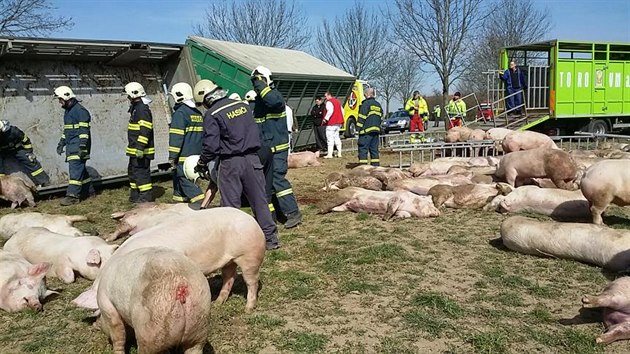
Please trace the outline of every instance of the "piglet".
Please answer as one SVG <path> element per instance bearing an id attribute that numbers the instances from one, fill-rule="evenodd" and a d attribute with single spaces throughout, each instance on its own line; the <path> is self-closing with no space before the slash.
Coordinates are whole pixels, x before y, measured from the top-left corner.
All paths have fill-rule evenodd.
<path id="1" fill-rule="evenodd" d="M 42 301 L 48 296 L 57 292 L 51 291 L 46 289 L 45 276 L 50 267 L 50 263 L 42 263 L 32 264 L 17 254 L 0 250 L 0 309 L 9 312 L 15 312 L 30 308 L 38 311 L 42 309 Z"/>
<path id="2" fill-rule="evenodd" d="M 179 346 L 187 354 L 201 354 L 206 343 L 208 334 L 211 299 L 210 289 L 207 280 L 197 265 L 182 253 L 163 247 L 149 247 L 135 250 L 124 255 L 103 267 L 97 291 L 97 301 L 101 316 L 97 322 L 112 341 L 114 354 L 125 354 L 125 345 L 129 334 L 126 330 L 127 326 L 132 328 L 136 339 L 139 353 L 160 353 Z"/>
<path id="3" fill-rule="evenodd" d="M 605 333 L 596 338 L 596 343 L 608 344 L 618 340 L 630 339 L 630 277 L 620 277 L 609 284 L 600 295 L 596 296 L 585 295 L 582 299 L 583 307 L 588 308 L 603 308 L 604 323 L 607 329 Z"/>
<path id="4" fill-rule="evenodd" d="M 20 172 L 0 177 L 0 198 L 7 200 L 12 202 L 11 207 L 13 209 L 26 203 L 27 203 L 29 207 L 35 207 L 36 205 L 33 194 L 38 191 L 32 181 L 27 176 Z"/>
<path id="5" fill-rule="evenodd" d="M 108 260 L 118 245 L 109 245 L 99 237 L 95 236 L 73 237 L 54 233 L 45 228 L 38 227 L 34 228 L 27 228 L 16 233 L 4 245 L 5 250 L 19 254 L 30 262 L 49 262 L 52 266 L 48 273 L 49 276 L 60 278 L 64 283 L 74 283 L 76 272 L 86 279 L 94 280 L 98 274 L 101 264 Z"/>

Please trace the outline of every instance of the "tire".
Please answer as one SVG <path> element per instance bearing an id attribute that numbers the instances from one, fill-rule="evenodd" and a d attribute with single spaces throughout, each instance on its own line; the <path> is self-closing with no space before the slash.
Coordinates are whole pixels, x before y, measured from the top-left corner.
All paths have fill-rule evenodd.
<path id="1" fill-rule="evenodd" d="M 346 125 L 346 129 L 344 133 L 344 137 L 347 138 L 352 138 L 356 136 L 357 130 L 356 124 L 356 120 L 352 117 L 353 118 L 349 118 Z"/>
<path id="2" fill-rule="evenodd" d="M 597 120 L 592 120 L 588 125 L 588 132 L 595 134 L 606 134 L 609 130 L 608 125 L 606 121 L 599 119 L 595 119 Z"/>

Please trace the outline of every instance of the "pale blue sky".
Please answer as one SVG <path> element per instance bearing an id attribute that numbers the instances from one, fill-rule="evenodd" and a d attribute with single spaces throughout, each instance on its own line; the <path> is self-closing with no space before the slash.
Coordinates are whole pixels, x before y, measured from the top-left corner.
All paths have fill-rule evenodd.
<path id="1" fill-rule="evenodd" d="M 71 30 L 53 34 L 52 37 L 89 39 L 131 40 L 176 43 L 183 43 L 192 30 L 192 26 L 203 18 L 207 7 L 211 0 L 200 1 L 168 0 L 52 0 L 53 4 L 58 7 L 58 12 L 74 18 L 75 25 Z M 534 0 L 539 6 L 548 8 L 552 15 L 554 26 L 546 39 L 556 39 L 616 42 L 630 42 L 630 0 Z M 304 7 L 310 26 L 316 28 L 325 16 L 340 14 L 353 6 L 354 0 L 295 0 Z M 381 9 L 394 6 L 394 0 L 361 0 L 369 6 Z M 427 89 L 438 86 L 435 78 L 428 77 L 424 84 Z"/>

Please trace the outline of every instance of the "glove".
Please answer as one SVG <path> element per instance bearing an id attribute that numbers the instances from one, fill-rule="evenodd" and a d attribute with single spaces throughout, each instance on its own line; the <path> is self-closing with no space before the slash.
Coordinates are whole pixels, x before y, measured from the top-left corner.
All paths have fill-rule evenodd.
<path id="1" fill-rule="evenodd" d="M 64 148 L 65 144 L 61 139 L 60 142 L 58 144 L 56 151 L 58 155 L 62 155 L 63 151 L 64 153 Z"/>
<path id="2" fill-rule="evenodd" d="M 136 149 L 136 156 L 139 160 L 140 159 L 144 158 L 144 151 L 140 149 Z"/>
<path id="3" fill-rule="evenodd" d="M 254 75 L 251 79 L 254 89 L 258 94 L 266 87 L 267 87 L 267 84 L 263 77 L 259 75 L 255 76 Z"/>
<path id="4" fill-rule="evenodd" d="M 89 154 L 87 148 L 88 147 L 84 145 L 80 145 L 79 148 L 80 149 L 78 154 L 79 158 L 83 159 L 87 157 Z"/>
<path id="5" fill-rule="evenodd" d="M 201 161 L 200 160 L 196 166 L 195 165 L 194 172 L 199 174 L 201 179 L 202 178 L 208 180 L 210 180 L 209 176 L 209 172 L 206 164 L 201 163 Z"/>
<path id="6" fill-rule="evenodd" d="M 35 162 L 36 160 L 36 156 L 34 154 L 30 153 L 29 152 L 26 156 L 30 162 Z"/>
<path id="7" fill-rule="evenodd" d="M 176 159 L 170 158 L 169 157 L 168 163 L 170 164 L 172 169 L 176 169 L 177 165 Z"/>

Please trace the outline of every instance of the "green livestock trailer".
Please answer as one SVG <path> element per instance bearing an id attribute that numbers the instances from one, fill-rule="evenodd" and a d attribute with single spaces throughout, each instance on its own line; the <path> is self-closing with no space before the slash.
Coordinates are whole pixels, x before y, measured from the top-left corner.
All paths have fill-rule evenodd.
<path id="1" fill-rule="evenodd" d="M 293 50 L 206 39 L 201 37 L 191 36 L 186 40 L 186 45 L 189 49 L 192 65 L 198 79 L 208 79 L 229 90 L 230 93 L 237 92 L 242 98 L 252 87 L 250 76 L 255 67 L 261 65 L 270 69 L 277 88 L 283 95 L 287 103 L 291 107 L 298 122 L 299 132 L 294 138 L 294 147 L 298 148 L 306 146 L 314 142 L 311 119 L 309 119 L 309 112 L 314 103 L 315 97 L 323 95 L 328 90 L 342 101 L 350 92 L 355 81 L 355 77 L 304 52 Z"/>
<path id="2" fill-rule="evenodd" d="M 507 47 L 501 50 L 501 68 L 506 71 L 511 60 L 516 60 L 519 67 L 526 72 L 528 86 L 525 91 L 525 116 L 507 123 L 508 127 L 524 130 L 529 129 L 552 134 L 571 134 L 576 131 L 586 131 L 596 133 L 605 133 L 630 127 L 630 44 L 553 40 L 537 43 Z M 496 80 L 498 91 L 503 94 L 500 80 Z"/>

